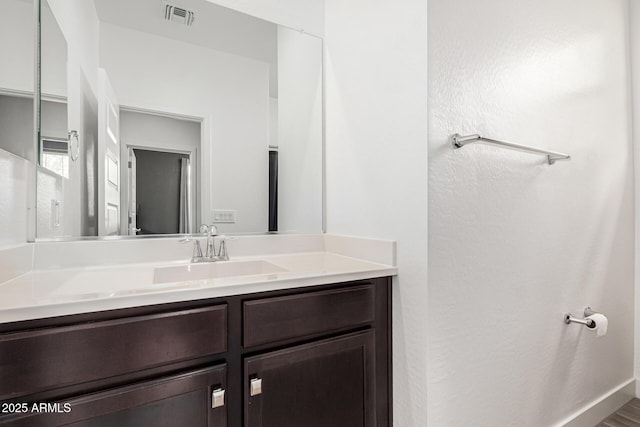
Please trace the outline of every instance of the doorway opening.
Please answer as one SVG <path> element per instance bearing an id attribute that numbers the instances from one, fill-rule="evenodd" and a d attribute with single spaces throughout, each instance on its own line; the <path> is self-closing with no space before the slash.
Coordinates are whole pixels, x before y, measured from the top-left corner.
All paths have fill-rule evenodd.
<path id="1" fill-rule="evenodd" d="M 132 164 L 132 182 L 136 182 L 131 189 L 131 194 L 136 207 L 136 234 L 144 235 L 153 234 L 178 234 L 191 232 L 191 208 L 191 159 L 190 154 L 131 148 L 130 160 Z"/>
<path id="2" fill-rule="evenodd" d="M 194 232 L 198 223 L 201 206 L 198 195 L 200 186 L 201 121 L 196 119 L 154 112 L 121 108 L 121 131 L 122 149 L 121 156 L 127 160 L 121 173 L 124 181 L 128 182 L 127 191 L 123 191 L 123 206 L 127 206 L 122 233 L 131 235 L 174 234 L 189 234 Z"/>

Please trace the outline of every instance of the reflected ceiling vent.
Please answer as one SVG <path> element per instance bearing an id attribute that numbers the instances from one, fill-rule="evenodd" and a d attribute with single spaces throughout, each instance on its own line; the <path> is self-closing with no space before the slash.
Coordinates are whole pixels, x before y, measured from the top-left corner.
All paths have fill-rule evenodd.
<path id="1" fill-rule="evenodd" d="M 195 18 L 195 11 L 186 9 L 174 4 L 167 2 L 163 2 L 163 15 L 165 20 L 189 26 L 193 25 Z"/>

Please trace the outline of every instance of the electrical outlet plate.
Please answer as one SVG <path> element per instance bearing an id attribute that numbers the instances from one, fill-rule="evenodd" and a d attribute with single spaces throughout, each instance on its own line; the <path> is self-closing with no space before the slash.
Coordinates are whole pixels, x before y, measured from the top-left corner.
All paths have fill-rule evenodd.
<path id="1" fill-rule="evenodd" d="M 236 210 L 213 210 L 212 213 L 213 223 L 236 223 Z"/>

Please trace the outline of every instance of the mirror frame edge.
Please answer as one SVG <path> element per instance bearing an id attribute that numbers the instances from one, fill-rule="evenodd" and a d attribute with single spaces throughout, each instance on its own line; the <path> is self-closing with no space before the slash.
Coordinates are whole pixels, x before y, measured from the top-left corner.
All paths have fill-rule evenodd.
<path id="1" fill-rule="evenodd" d="M 32 145 L 34 149 L 34 161 L 30 168 L 28 176 L 30 182 L 27 182 L 27 243 L 33 243 L 37 240 L 37 168 L 40 161 L 39 147 L 40 131 L 40 116 L 41 80 L 41 4 L 42 0 L 33 0 L 34 20 L 34 69 L 33 120 L 33 138 Z"/>
<path id="2" fill-rule="evenodd" d="M 325 37 L 314 36 L 320 38 L 322 67 L 321 66 L 322 96 L 321 119 L 322 133 L 321 144 L 322 142 L 321 153 L 321 160 L 322 202 L 321 234 L 327 234 L 327 178 L 326 155 L 326 86 L 326 64 Z"/>

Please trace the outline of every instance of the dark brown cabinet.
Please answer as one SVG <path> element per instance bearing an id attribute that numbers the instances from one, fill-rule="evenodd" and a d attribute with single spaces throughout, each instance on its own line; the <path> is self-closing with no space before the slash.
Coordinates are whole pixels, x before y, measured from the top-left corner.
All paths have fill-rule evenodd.
<path id="1" fill-rule="evenodd" d="M 120 375 L 133 373 L 160 366 L 226 352 L 227 346 L 227 304 L 220 304 L 201 308 L 171 311 L 151 314 L 77 323 L 63 326 L 54 326 L 0 334 L 0 400 L 39 392 L 70 385 L 86 383 Z"/>
<path id="2" fill-rule="evenodd" d="M 300 427 L 355 426 L 375 427 L 375 367 L 374 334 L 371 330 L 255 356 L 245 359 L 245 427 Z"/>
<path id="3" fill-rule="evenodd" d="M 272 344 L 284 341 L 351 329 L 374 322 L 375 316 L 375 287 L 371 284 L 276 297 L 261 298 L 244 302 L 244 320 L 243 343 L 245 347 L 251 347 L 263 344 Z"/>
<path id="4" fill-rule="evenodd" d="M 34 320 L 0 325 L 0 426 L 161 427 L 165 426 L 216 427 L 391 427 L 390 277 L 361 281 L 283 290 Z"/>
<path id="5" fill-rule="evenodd" d="M 224 400 L 226 385 L 226 365 L 197 370 L 91 394 L 83 395 L 63 402 L 59 402 L 53 413 L 37 413 L 33 412 L 15 418 L 8 425 L 31 427 L 66 426 L 81 427 L 131 427 L 144 426 L 163 427 L 188 426 L 225 427 L 227 415 Z"/>

